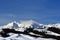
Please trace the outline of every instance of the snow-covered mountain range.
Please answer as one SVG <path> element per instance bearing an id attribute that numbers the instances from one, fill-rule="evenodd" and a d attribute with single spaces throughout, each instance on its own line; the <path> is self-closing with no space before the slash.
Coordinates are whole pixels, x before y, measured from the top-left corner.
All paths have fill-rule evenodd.
<path id="1" fill-rule="evenodd" d="M 0 32 L 5 33 L 5 31 L 3 29 L 14 29 L 15 31 L 22 32 L 24 33 L 18 34 L 18 33 L 16 34 L 16 33 L 12 33 L 12 32 L 7 33 L 8 35 L 11 35 L 9 37 L 6 37 L 4 38 L 4 37 L 0 36 L 0 40 L 59 40 L 60 37 L 60 23 L 57 23 L 57 24 L 47 24 L 46 26 L 45 24 L 41 24 L 32 20 L 28 20 L 28 21 L 22 21 L 18 23 L 18 22 L 15 21 L 7 24 L 8 25 L 0 26 L 0 29 L 1 31 Z M 27 32 L 27 34 L 25 32 Z M 34 35 L 35 37 L 33 37 Z M 4 32 L 3 31 L 4 31 Z M 1 35 L 1 34 L 0 34 Z"/>
<path id="2" fill-rule="evenodd" d="M 30 21 L 22 21 L 19 23 L 15 21 L 7 24 L 8 25 L 0 26 L 0 29 L 7 28 L 12 29 L 16 29 L 18 31 L 22 31 L 26 29 L 27 28 L 43 28 L 41 27 L 45 25 L 41 24 L 40 24 L 32 20 L 28 20 Z"/>

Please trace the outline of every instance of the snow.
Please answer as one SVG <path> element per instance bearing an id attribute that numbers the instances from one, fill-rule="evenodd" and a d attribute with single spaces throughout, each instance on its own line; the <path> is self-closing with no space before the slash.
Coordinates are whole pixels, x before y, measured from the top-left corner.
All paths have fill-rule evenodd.
<path id="1" fill-rule="evenodd" d="M 15 34 L 11 36 L 6 38 L 0 37 L 0 40 L 54 40 L 56 39 L 51 39 L 50 37 L 49 39 L 43 38 L 36 38 L 26 35 L 21 34 L 18 38 L 17 36 L 19 35 L 17 34 Z"/>
<path id="2" fill-rule="evenodd" d="M 60 36 L 60 34 L 52 32 L 47 30 L 49 27 L 53 27 L 58 28 L 60 29 L 60 23 L 54 24 L 50 24 L 46 25 L 38 23 L 32 20 L 28 20 L 30 21 L 23 21 L 19 22 L 19 23 L 15 21 L 7 24 L 8 25 L 0 26 L 0 32 L 1 32 L 3 28 L 16 29 L 14 30 L 23 32 L 27 29 L 25 28 L 34 28 L 34 30 L 36 30 L 40 32 L 45 31 L 43 32 L 48 32 L 46 34 L 58 36 Z M 10 37 L 6 37 L 6 38 L 0 36 L 0 40 L 55 40 L 57 39 L 48 38 L 44 38 L 38 37 L 38 38 L 27 35 L 21 34 L 7 33 L 11 36 Z M 40 36 L 42 35 L 35 34 L 31 32 L 28 34 L 31 34 Z"/>
<path id="3" fill-rule="evenodd" d="M 58 36 L 60 36 L 60 34 L 55 33 L 51 31 L 47 31 L 47 33 L 46 34 Z"/>

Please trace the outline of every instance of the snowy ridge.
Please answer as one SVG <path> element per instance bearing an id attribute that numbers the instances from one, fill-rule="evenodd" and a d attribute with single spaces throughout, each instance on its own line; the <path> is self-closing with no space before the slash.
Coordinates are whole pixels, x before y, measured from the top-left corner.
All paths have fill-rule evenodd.
<path id="1" fill-rule="evenodd" d="M 5 40 L 3 39 L 8 40 L 59 40 L 60 38 L 60 31 L 59 33 L 60 29 L 60 24 L 59 23 L 55 24 L 50 24 L 46 25 L 38 23 L 32 20 L 28 20 L 30 21 L 23 21 L 19 22 L 19 23 L 15 21 L 7 24 L 8 25 L 1 26 L 0 29 L 0 33 L 1 31 L 0 35 L 9 35 L 10 36 L 6 37 L 5 38 L 0 36 L 1 40 Z M 7 30 L 7 31 L 6 32 L 6 30 Z M 9 31 L 8 32 L 8 30 L 9 30 Z M 16 34 L 16 32 L 17 32 L 17 33 Z M 2 33 L 3 34 L 1 34 L 1 33 Z"/>

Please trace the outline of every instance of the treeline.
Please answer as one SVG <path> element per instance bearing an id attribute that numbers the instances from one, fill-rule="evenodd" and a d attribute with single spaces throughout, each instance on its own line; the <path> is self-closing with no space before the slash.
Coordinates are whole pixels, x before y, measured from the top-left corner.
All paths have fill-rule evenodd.
<path id="1" fill-rule="evenodd" d="M 18 31 L 13 30 L 15 29 L 10 29 L 6 28 L 8 29 L 1 29 L 4 30 L 0 32 L 0 35 L 3 37 L 7 37 L 11 36 L 7 34 L 9 33 L 13 33 L 18 34 L 23 34 L 35 37 L 48 38 L 53 38 L 59 40 L 60 40 L 60 36 L 58 36 L 46 34 L 46 32 L 40 32 L 31 28 L 27 28 L 24 32 Z M 53 27 L 49 27 L 47 30 L 60 34 L 60 29 Z M 29 33 L 31 32 L 35 34 L 39 34 L 37 35 L 34 35 Z M 43 35 L 41 36 L 37 36 L 39 35 Z"/>

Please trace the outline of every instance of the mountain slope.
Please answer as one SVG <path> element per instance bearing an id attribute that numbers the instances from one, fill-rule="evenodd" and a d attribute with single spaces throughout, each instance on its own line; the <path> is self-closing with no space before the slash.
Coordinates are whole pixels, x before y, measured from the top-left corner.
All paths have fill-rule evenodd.
<path id="1" fill-rule="evenodd" d="M 19 23 L 15 21 L 8 24 L 0 27 L 0 31 L 1 29 L 0 34 L 1 36 L 1 33 L 3 33 L 2 36 L 4 34 L 5 35 L 9 35 L 9 37 L 4 38 L 0 36 L 0 37 L 2 40 L 6 39 L 6 40 L 10 39 L 8 40 L 21 40 L 19 39 L 24 40 L 45 40 L 43 39 L 48 40 L 56 40 L 54 39 L 59 40 L 60 36 L 60 32 L 59 34 L 60 28 L 60 24 L 50 24 L 46 25 L 38 23 L 32 20 L 28 20 L 30 21 L 22 21 Z M 56 30 L 56 31 L 55 32 L 55 30 Z M 17 32 L 17 33 L 16 34 L 16 32 Z"/>

